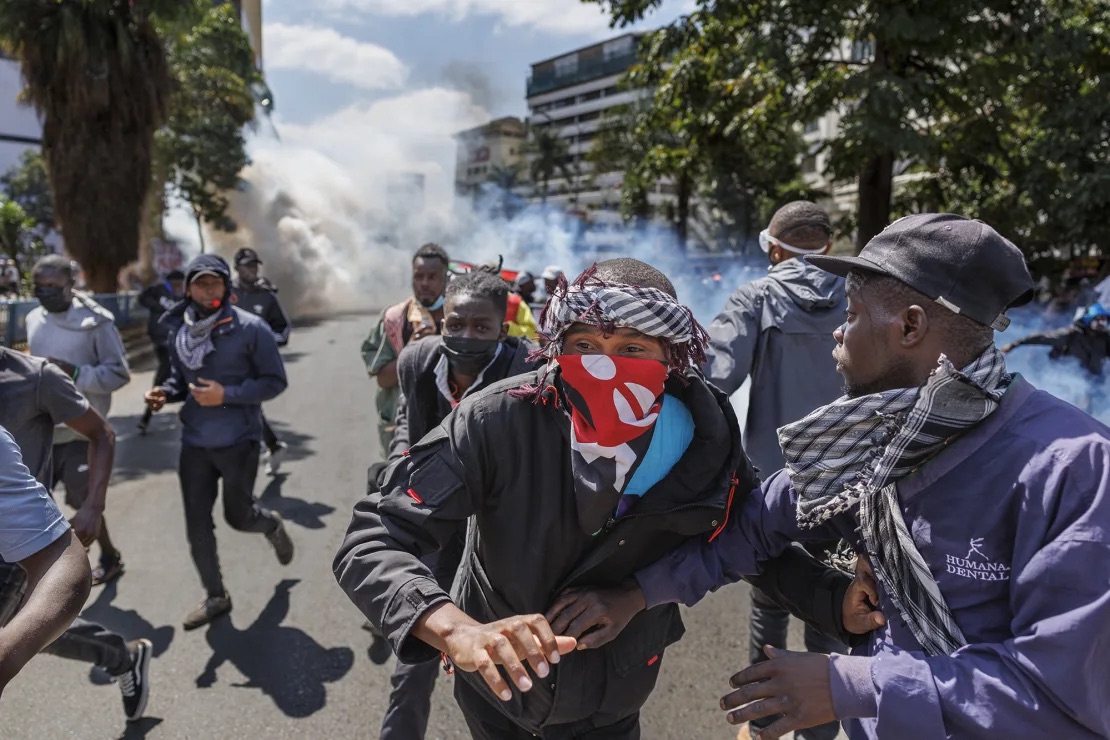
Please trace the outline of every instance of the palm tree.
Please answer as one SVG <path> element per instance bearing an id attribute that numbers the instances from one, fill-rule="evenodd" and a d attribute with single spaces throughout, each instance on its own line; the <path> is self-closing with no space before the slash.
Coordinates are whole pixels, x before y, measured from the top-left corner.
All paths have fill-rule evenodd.
<path id="1" fill-rule="evenodd" d="M 546 204 L 549 188 L 549 182 L 557 175 L 561 175 L 570 182 L 572 178 L 566 167 L 569 155 L 567 141 L 557 135 L 551 126 L 546 127 L 533 127 L 528 145 L 528 150 L 531 157 L 529 168 L 531 179 L 534 187 L 538 186 L 542 205 Z"/>
<path id="2" fill-rule="evenodd" d="M 90 289 L 108 292 L 116 291 L 119 270 L 137 258 L 140 224 L 144 201 L 151 184 L 152 135 L 163 120 L 171 85 L 164 50 L 151 19 L 154 13 L 170 17 L 183 4 L 178 0 L 3 0 L 0 4 L 0 44 L 20 62 L 25 85 L 23 99 L 33 105 L 43 120 L 43 148 L 54 193 L 56 216 L 68 252 L 83 265 Z"/>

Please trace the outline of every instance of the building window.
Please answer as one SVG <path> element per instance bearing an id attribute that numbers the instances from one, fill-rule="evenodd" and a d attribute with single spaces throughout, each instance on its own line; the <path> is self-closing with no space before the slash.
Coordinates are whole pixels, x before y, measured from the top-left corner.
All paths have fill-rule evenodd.
<path id="1" fill-rule="evenodd" d="M 605 61 L 610 61 L 617 58 L 629 55 L 633 49 L 633 39 L 630 35 L 606 42 L 603 46 L 603 57 Z"/>
<path id="2" fill-rule="evenodd" d="M 851 61 L 856 62 L 868 62 L 873 60 L 875 51 L 875 45 L 873 40 L 858 40 L 852 43 L 851 54 Z"/>
<path id="3" fill-rule="evenodd" d="M 600 110 L 596 112 L 587 113 L 579 115 L 577 119 L 579 123 L 585 123 L 600 119 L 601 114 Z"/>
<path id="4" fill-rule="evenodd" d="M 814 174 L 817 170 L 817 157 L 812 155 L 804 158 L 801 165 L 802 174 Z"/>
<path id="5" fill-rule="evenodd" d="M 592 91 L 579 96 L 579 102 L 582 103 L 588 102 L 600 99 L 602 95 L 601 91 Z"/>
<path id="6" fill-rule="evenodd" d="M 601 93 L 606 97 L 611 97 L 616 95 L 620 93 L 620 89 L 616 86 L 611 86 L 604 89 Z"/>
<path id="7" fill-rule="evenodd" d="M 819 132 L 820 124 L 819 120 L 815 120 L 809 122 L 804 125 L 804 133 L 809 134 Z"/>
<path id="8" fill-rule="evenodd" d="M 576 53 L 555 60 L 554 64 L 556 76 L 562 77 L 576 74 L 578 70 L 578 55 Z"/>

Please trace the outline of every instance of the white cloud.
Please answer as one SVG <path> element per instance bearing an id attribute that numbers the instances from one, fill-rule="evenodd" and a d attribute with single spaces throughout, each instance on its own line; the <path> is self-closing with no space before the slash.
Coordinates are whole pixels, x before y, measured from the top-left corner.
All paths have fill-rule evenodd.
<path id="1" fill-rule="evenodd" d="M 320 74 L 331 80 L 370 90 L 399 88 L 403 85 L 407 76 L 406 66 L 388 49 L 345 36 L 330 28 L 278 23 L 268 23 L 264 29 L 266 65 L 269 69 L 304 70 Z"/>
<path id="2" fill-rule="evenodd" d="M 599 34 L 607 31 L 609 18 L 600 5 L 584 3 L 580 0 L 318 0 L 314 7 L 330 12 L 352 12 L 390 16 L 417 16 L 427 14 L 445 16 L 453 20 L 461 20 L 474 16 L 492 17 L 498 24 L 511 28 L 523 28 L 561 34 Z"/>

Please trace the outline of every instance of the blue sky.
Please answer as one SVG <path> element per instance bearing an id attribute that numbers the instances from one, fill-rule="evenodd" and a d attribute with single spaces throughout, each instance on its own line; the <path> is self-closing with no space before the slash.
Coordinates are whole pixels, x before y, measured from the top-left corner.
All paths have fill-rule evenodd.
<path id="1" fill-rule="evenodd" d="M 313 0 L 266 0 L 264 7 L 264 52 L 267 75 L 283 120 L 303 125 L 356 102 L 368 102 L 420 88 L 451 87 L 469 92 L 476 103 L 494 116 L 525 113 L 524 90 L 530 64 L 614 34 L 599 6 L 572 0 Z M 646 26 L 650 27 L 674 19 L 685 4 L 682 0 L 668 0 Z"/>

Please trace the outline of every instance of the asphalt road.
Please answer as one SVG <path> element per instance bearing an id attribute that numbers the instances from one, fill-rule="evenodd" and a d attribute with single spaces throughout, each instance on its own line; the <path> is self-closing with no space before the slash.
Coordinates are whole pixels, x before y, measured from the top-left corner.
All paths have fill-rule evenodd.
<path id="1" fill-rule="evenodd" d="M 130 385 L 115 395 L 112 418 L 120 440 L 107 514 L 113 536 L 124 555 L 127 571 L 117 583 L 94 591 L 84 615 L 130 637 L 148 637 L 156 646 L 147 718 L 128 727 L 123 720 L 118 691 L 83 664 L 39 655 L 7 689 L 0 704 L 0 736 L 6 740 L 137 738 L 374 738 L 387 702 L 391 664 L 375 667 L 365 654 L 368 641 L 359 613 L 339 590 L 331 574 L 331 562 L 349 519 L 349 508 L 364 490 L 366 466 L 379 456 L 373 409 L 374 385 L 366 376 L 357 350 L 373 319 L 372 315 L 343 317 L 296 330 L 286 356 L 290 390 L 266 406 L 267 416 L 291 449 L 281 475 L 270 479 L 261 472 L 256 489 L 264 503 L 284 515 L 297 548 L 294 563 L 282 569 L 263 537 L 236 533 L 218 521 L 217 534 L 225 578 L 235 606 L 230 618 L 189 634 L 180 629 L 181 618 L 203 595 L 187 550 L 176 469 L 179 431 L 173 413 L 156 414 L 150 435 L 138 437 L 135 426 L 152 373 L 136 372 Z M 643 715 L 644 738 L 727 740 L 737 737 L 716 706 L 731 674 L 746 663 L 748 598 L 746 585 L 725 589 L 686 613 L 687 637 L 667 652 L 661 680 Z M 439 680 L 428 738 L 468 738 L 450 693 L 451 677 Z"/>

